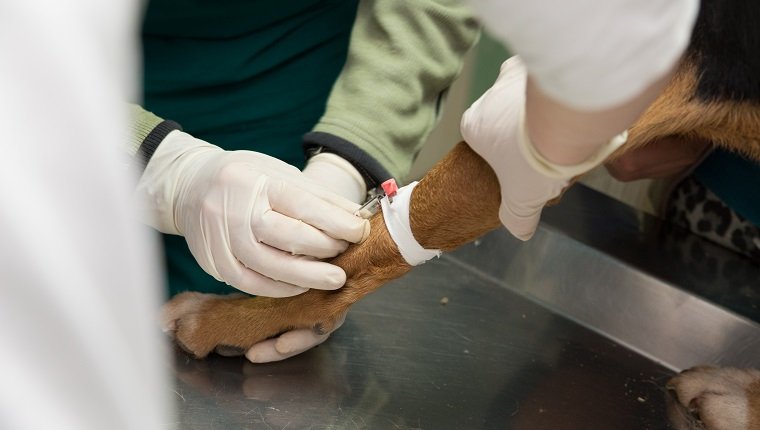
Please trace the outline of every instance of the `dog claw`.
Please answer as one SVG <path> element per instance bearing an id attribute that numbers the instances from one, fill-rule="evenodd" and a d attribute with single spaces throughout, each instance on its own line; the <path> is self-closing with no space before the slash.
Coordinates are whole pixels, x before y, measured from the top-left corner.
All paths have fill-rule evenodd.
<path id="1" fill-rule="evenodd" d="M 313 329 L 312 329 L 314 333 L 321 336 L 327 334 L 327 332 L 322 322 L 314 324 Z"/>

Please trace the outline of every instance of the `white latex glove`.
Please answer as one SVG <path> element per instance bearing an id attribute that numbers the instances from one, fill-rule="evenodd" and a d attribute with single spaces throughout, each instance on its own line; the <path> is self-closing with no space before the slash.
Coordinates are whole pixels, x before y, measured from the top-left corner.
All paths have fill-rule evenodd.
<path id="1" fill-rule="evenodd" d="M 255 345 L 248 350 L 245 355 L 252 363 L 264 363 L 283 360 L 302 353 L 322 343 L 328 339 L 331 333 L 341 327 L 345 320 L 345 313 L 340 321 L 338 321 L 331 332 L 320 335 L 309 329 L 300 329 L 287 332 L 275 338 L 266 340 Z"/>
<path id="2" fill-rule="evenodd" d="M 334 192 L 358 204 L 366 199 L 366 184 L 361 175 L 352 164 L 336 154 L 330 153 L 319 153 L 310 158 L 303 172 L 305 176 L 309 177 Z M 345 314 L 343 318 L 330 333 L 320 335 L 309 329 L 300 329 L 287 332 L 277 337 L 256 344 L 247 351 L 246 356 L 252 363 L 263 363 L 283 360 L 306 351 L 326 341 L 331 333 L 339 328 L 345 319 Z"/>
<path id="3" fill-rule="evenodd" d="M 589 170 L 601 162 L 625 141 L 625 132 L 603 146 L 589 159 L 579 165 L 561 166 L 553 164 L 540 155 L 532 145 L 525 129 L 525 101 L 527 72 L 519 57 L 513 57 L 503 63 L 497 81 L 464 113 L 461 123 L 461 134 L 471 148 L 488 162 L 495 172 L 499 181 L 502 199 L 499 214 L 501 221 L 514 236 L 522 240 L 529 240 L 536 230 L 542 209 L 547 202 L 558 196 L 568 184 L 570 179 Z"/>
<path id="4" fill-rule="evenodd" d="M 307 177 L 313 180 L 329 190 L 355 203 L 363 203 L 367 197 L 367 190 L 365 181 L 357 169 L 350 163 L 338 155 L 331 153 L 318 153 L 309 159 L 302 173 Z"/>
<path id="5" fill-rule="evenodd" d="M 197 261 L 207 273 L 247 293 L 271 297 L 285 297 L 299 294 L 310 288 L 331 290 L 339 288 L 345 283 L 346 273 L 339 267 L 316 260 L 333 257 L 346 249 L 349 242 L 361 242 L 369 233 L 369 222 L 352 215 L 358 206 L 316 184 L 307 178 L 296 168 L 272 157 L 249 151 L 227 151 L 179 131 L 172 131 L 159 145 L 138 184 L 138 197 L 147 206 L 149 221 L 162 232 L 183 235 Z"/>

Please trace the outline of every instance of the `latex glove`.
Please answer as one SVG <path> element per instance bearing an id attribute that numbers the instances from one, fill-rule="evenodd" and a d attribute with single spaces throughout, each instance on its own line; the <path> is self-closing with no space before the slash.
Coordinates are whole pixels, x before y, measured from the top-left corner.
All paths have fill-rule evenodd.
<path id="1" fill-rule="evenodd" d="M 366 184 L 362 176 L 354 166 L 343 158 L 336 154 L 332 153 L 319 153 L 310 157 L 303 172 L 305 176 L 313 180 L 329 190 L 355 203 L 363 203 L 367 197 L 367 191 Z"/>
<path id="2" fill-rule="evenodd" d="M 147 206 L 149 218 L 161 232 L 184 235 L 192 253 L 202 268 L 215 278 L 250 294 L 274 297 L 285 297 L 299 294 L 310 288 L 330 290 L 339 288 L 345 283 L 346 273 L 339 267 L 316 260 L 332 257 L 345 250 L 349 242 L 361 242 L 369 233 L 369 222 L 352 215 L 358 206 L 316 184 L 307 178 L 296 168 L 272 157 L 249 151 L 227 151 L 179 131 L 173 131 L 159 145 L 138 184 L 137 195 Z"/>
<path id="3" fill-rule="evenodd" d="M 548 161 L 535 150 L 526 132 L 525 123 L 525 101 L 527 72 L 519 57 L 513 57 L 503 63 L 497 81 L 464 113 L 461 123 L 461 134 L 473 150 L 486 160 L 496 173 L 501 190 L 500 220 L 513 235 L 522 240 L 529 240 L 536 230 L 542 209 L 547 202 L 559 196 L 572 178 L 589 170 L 601 162 L 625 141 L 625 133 L 601 146 L 593 156 L 581 164 L 572 166 L 559 166 Z"/>
<path id="4" fill-rule="evenodd" d="M 302 353 L 322 343 L 328 339 L 331 333 L 340 328 L 345 321 L 345 313 L 341 320 L 337 322 L 331 332 L 323 334 L 318 334 L 310 329 L 300 329 L 287 332 L 275 338 L 269 339 L 259 343 L 250 348 L 245 354 L 249 361 L 256 363 L 264 363 L 283 360 Z"/>
<path id="5" fill-rule="evenodd" d="M 362 176 L 353 165 L 338 155 L 331 153 L 319 153 L 309 159 L 303 172 L 305 176 L 315 180 L 330 190 L 358 204 L 366 199 L 366 185 Z M 309 329 L 299 329 L 284 333 L 277 337 L 256 344 L 247 351 L 246 356 L 252 363 L 263 363 L 283 360 L 304 352 L 326 341 L 332 332 L 320 335 Z M 343 319 L 335 325 L 333 331 L 339 329 L 345 318 L 345 314 Z"/>

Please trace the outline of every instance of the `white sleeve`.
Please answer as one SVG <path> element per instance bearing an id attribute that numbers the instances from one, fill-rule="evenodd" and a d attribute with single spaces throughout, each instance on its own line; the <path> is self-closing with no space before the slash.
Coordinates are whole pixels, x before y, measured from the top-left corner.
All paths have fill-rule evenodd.
<path id="1" fill-rule="evenodd" d="M 488 30 L 508 46 L 512 53 L 522 56 L 532 78 L 545 93 L 559 102 L 580 110 L 595 110 L 613 107 L 632 99 L 671 69 L 688 46 L 699 5 L 697 0 L 472 0 L 475 9 Z"/>
<path id="2" fill-rule="evenodd" d="M 66 430 L 139 429 L 162 429 L 170 422 L 168 397 L 171 393 L 160 333 L 154 321 L 161 291 L 156 262 L 156 245 L 136 222 L 129 202 L 134 181 L 121 160 L 127 129 L 124 85 L 135 80 L 138 1 L 73 0 L 69 1 L 9 0 L 0 2 L 0 230 L 0 337 L 3 345 L 0 362 L 0 428 L 17 430 L 50 429 Z"/>

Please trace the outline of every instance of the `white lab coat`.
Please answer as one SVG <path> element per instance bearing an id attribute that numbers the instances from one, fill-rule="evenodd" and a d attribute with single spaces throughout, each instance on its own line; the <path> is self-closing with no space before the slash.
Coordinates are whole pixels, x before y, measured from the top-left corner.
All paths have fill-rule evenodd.
<path id="1" fill-rule="evenodd" d="M 169 421 L 170 386 L 166 372 L 167 364 L 155 318 L 161 290 L 155 262 L 157 253 L 144 227 L 135 224 L 130 196 L 133 181 L 122 160 L 122 139 L 126 137 L 126 112 L 122 103 L 135 83 L 138 2 L 128 1 L 71 0 L 67 1 L 7 0 L 0 3 L 0 211 L 0 375 L 0 428 L 5 430 L 40 429 L 102 430 L 164 428 Z"/>
<path id="2" fill-rule="evenodd" d="M 699 7 L 699 0 L 472 0 L 473 6 L 489 31 L 507 45 L 513 53 L 521 56 L 531 76 L 546 94 L 567 106 L 590 111 L 611 108 L 629 101 L 672 69 L 688 45 Z"/>

